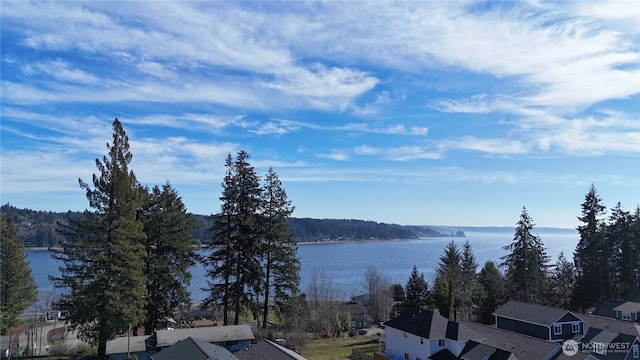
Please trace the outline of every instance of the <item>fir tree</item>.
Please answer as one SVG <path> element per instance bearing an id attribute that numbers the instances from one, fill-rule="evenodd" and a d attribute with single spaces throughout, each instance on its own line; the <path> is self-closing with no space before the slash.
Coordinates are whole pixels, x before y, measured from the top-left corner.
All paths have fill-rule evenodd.
<path id="1" fill-rule="evenodd" d="M 461 289 L 461 267 L 460 269 L 461 256 L 459 251 L 455 242 L 451 241 L 445 248 L 445 252 L 440 258 L 439 266 L 437 270 L 437 277 L 434 286 L 436 305 L 442 315 L 452 320 L 456 320 L 457 316 L 457 308 L 459 304 Z"/>
<path id="2" fill-rule="evenodd" d="M 482 290 L 481 292 L 479 308 L 480 322 L 487 324 L 492 324 L 494 320 L 493 312 L 504 302 L 504 279 L 498 268 L 496 266 L 493 261 L 487 261 L 481 270 L 478 276 L 478 281 Z"/>
<path id="3" fill-rule="evenodd" d="M 85 211 L 81 219 L 76 220 L 69 218 L 69 225 L 61 225 L 61 232 L 72 240 L 62 243 L 61 249 L 52 249 L 52 256 L 62 263 L 61 276 L 53 278 L 55 286 L 68 289 L 61 300 L 61 307 L 69 311 L 68 321 L 72 329 L 77 329 L 79 338 L 98 346 L 98 357 L 104 358 L 108 337 L 144 322 L 147 292 L 144 286 L 147 279 L 144 273 L 146 253 L 143 242 L 145 238 L 142 222 L 137 218 L 137 210 L 141 207 L 144 194 L 141 190 L 134 173 L 127 168 L 132 159 L 128 138 L 119 120 L 113 122 L 113 141 L 111 145 L 107 144 L 109 155 L 95 161 L 99 173 L 93 175 L 93 187 L 79 179 L 80 187 L 86 191 L 86 196 L 93 211 Z"/>
<path id="4" fill-rule="evenodd" d="M 581 206 L 582 214 L 578 218 L 583 224 L 577 227 L 580 237 L 574 253 L 574 262 L 576 273 L 576 282 L 572 301 L 574 308 L 585 309 L 595 305 L 600 298 L 607 295 L 607 289 L 609 250 L 605 247 L 604 224 L 602 217 L 605 213 L 605 206 L 601 204 L 601 200 L 593 184 L 592 184 Z"/>
<path id="5" fill-rule="evenodd" d="M 466 240 L 463 246 L 461 261 L 461 292 L 460 296 L 461 300 L 461 304 L 467 315 L 467 320 L 471 320 L 472 314 L 472 308 L 477 292 L 477 269 L 478 265 L 470 244 L 468 240 Z"/>
<path id="6" fill-rule="evenodd" d="M 416 265 L 413 265 L 413 269 L 409 278 L 406 285 L 406 300 L 403 305 L 409 308 L 419 308 L 428 305 L 429 301 L 429 293 L 428 284 L 425 279 L 424 273 L 419 273 Z"/>
<path id="7" fill-rule="evenodd" d="M 546 278 L 549 258 L 541 240 L 538 236 L 531 234 L 534 224 L 525 207 L 524 206 L 521 215 L 517 225 L 512 243 L 502 248 L 510 253 L 501 258 L 504 262 L 500 265 L 506 267 L 506 273 L 505 275 L 508 286 L 508 292 L 511 299 L 535 303 L 541 303 L 544 299 L 544 294 L 546 287 Z"/>
<path id="8" fill-rule="evenodd" d="M 294 209 L 289 200 L 280 180 L 273 169 L 270 167 L 264 181 L 261 217 L 263 266 L 264 270 L 263 293 L 264 300 L 263 309 L 263 327 L 266 329 L 269 309 L 269 302 L 273 299 L 278 307 L 279 313 L 283 313 L 286 309 L 285 305 L 289 297 L 296 296 L 300 279 L 300 263 L 297 257 L 297 248 L 295 238 L 288 227 L 288 220 Z"/>
<path id="9" fill-rule="evenodd" d="M 190 295 L 187 288 L 191 280 L 191 274 L 189 268 L 195 264 L 197 257 L 194 248 L 195 242 L 191 232 L 197 225 L 196 221 L 191 217 L 176 190 L 167 182 L 161 188 L 156 186 L 149 190 L 139 216 L 144 225 L 144 231 L 146 235 L 145 248 L 148 255 L 146 261 L 145 272 L 148 278 L 145 284 L 148 293 L 147 302 L 147 315 L 145 323 L 145 333 L 150 334 L 157 329 L 160 321 L 172 316 L 181 310 L 188 310 L 191 304 Z"/>
<path id="10" fill-rule="evenodd" d="M 571 298 L 575 282 L 575 272 L 573 264 L 567 260 L 563 252 L 558 255 L 558 259 L 551 274 L 550 286 L 551 294 L 551 305 L 557 307 L 567 309 L 571 308 Z"/>
<path id="11" fill-rule="evenodd" d="M 19 316 L 32 304 L 37 300 L 37 288 L 29 266 L 24 249 L 24 242 L 19 238 L 17 229 L 12 218 L 1 215 L 0 241 L 0 331 L 3 336 L 9 332 L 20 323 Z"/>

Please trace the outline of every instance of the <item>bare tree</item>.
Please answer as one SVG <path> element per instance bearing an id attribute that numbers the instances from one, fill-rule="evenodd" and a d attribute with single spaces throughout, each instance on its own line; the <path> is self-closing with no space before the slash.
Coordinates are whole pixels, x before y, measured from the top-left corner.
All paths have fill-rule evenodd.
<path id="1" fill-rule="evenodd" d="M 313 271 L 311 281 L 308 287 L 308 295 L 307 295 L 310 319 L 311 326 L 311 330 L 316 333 L 321 335 L 325 335 L 333 331 L 334 326 L 339 320 L 336 315 L 335 306 L 337 292 L 333 285 L 332 280 L 324 271 Z"/>
<path id="2" fill-rule="evenodd" d="M 364 275 L 365 281 L 365 285 L 369 298 L 369 314 L 373 319 L 376 322 L 387 320 L 388 314 L 388 305 L 391 298 L 392 298 L 391 291 L 392 284 L 390 279 L 386 276 L 382 274 L 373 266 L 369 266 Z"/>

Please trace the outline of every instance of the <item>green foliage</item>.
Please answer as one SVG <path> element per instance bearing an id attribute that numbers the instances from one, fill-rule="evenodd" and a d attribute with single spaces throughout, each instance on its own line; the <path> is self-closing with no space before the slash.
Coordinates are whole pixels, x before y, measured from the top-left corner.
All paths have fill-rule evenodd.
<path id="1" fill-rule="evenodd" d="M 557 261 L 553 270 L 551 273 L 550 282 L 550 305 L 561 308 L 567 309 L 571 308 L 571 298 L 575 284 L 575 270 L 573 264 L 566 259 L 563 252 L 561 252 L 558 257 Z"/>
<path id="2" fill-rule="evenodd" d="M 141 207 L 144 195 L 133 172 L 129 172 L 128 165 L 132 158 L 129 148 L 128 138 L 117 118 L 113 123 L 113 143 L 107 147 L 110 153 L 101 160 L 96 159 L 96 166 L 99 173 L 93 175 L 93 187 L 79 179 L 80 187 L 86 191 L 86 196 L 93 211 L 85 211 L 81 219 L 69 219 L 69 224 L 61 226 L 61 232 L 73 240 L 63 243 L 60 249 L 52 249 L 52 256 L 62 263 L 60 277 L 53 278 L 55 286 L 66 288 L 68 293 L 61 300 L 61 307 L 69 312 L 68 320 L 72 329 L 77 329 L 80 338 L 98 346 L 98 357 L 105 357 L 106 340 L 118 332 L 122 332 L 131 325 L 136 326 L 144 322 L 147 291 L 144 286 L 147 279 L 144 271 L 146 254 L 144 243 L 143 223 L 137 218 L 137 210 Z"/>
<path id="3" fill-rule="evenodd" d="M 19 324 L 19 316 L 32 304 L 37 300 L 37 288 L 24 252 L 24 245 L 18 236 L 17 230 L 12 218 L 0 216 L 0 306 L 0 331 L 4 336 Z"/>
<path id="4" fill-rule="evenodd" d="M 413 265 L 412 271 L 406 285 L 406 301 L 402 305 L 403 307 L 412 308 L 418 308 L 426 306 L 429 304 L 430 295 L 427 282 L 425 281 L 424 273 L 418 273 L 417 265 Z"/>
<path id="5" fill-rule="evenodd" d="M 261 238 L 261 247 L 260 252 L 262 257 L 263 277 L 262 295 L 264 299 L 263 312 L 263 328 L 266 328 L 269 310 L 269 302 L 273 299 L 277 307 L 282 307 L 288 298 L 297 294 L 300 280 L 300 262 L 296 255 L 297 253 L 296 241 L 288 226 L 288 220 L 294 209 L 289 200 L 280 180 L 273 169 L 269 168 L 264 180 L 261 203 L 259 211 Z"/>
<path id="6" fill-rule="evenodd" d="M 456 320 L 456 316 L 457 308 L 460 302 L 461 286 L 461 256 L 459 251 L 455 242 L 451 241 L 445 248 L 444 254 L 440 258 L 439 266 L 437 270 L 437 275 L 434 287 L 434 294 L 436 306 L 442 315 L 452 320 Z"/>
<path id="7" fill-rule="evenodd" d="M 471 320 L 472 314 L 472 306 L 479 292 L 477 278 L 477 269 L 478 265 L 470 244 L 468 240 L 466 240 L 463 246 L 463 250 L 461 258 L 461 289 L 460 296 L 461 306 L 464 312 L 464 314 L 467 320 Z"/>
<path id="8" fill-rule="evenodd" d="M 511 299 L 535 303 L 541 303 L 545 301 L 545 295 L 547 287 L 547 272 L 549 259 L 541 240 L 538 236 L 531 234 L 534 224 L 525 207 L 524 206 L 521 215 L 516 227 L 513 242 L 502 248 L 510 252 L 501 258 L 504 262 L 500 265 L 505 267 L 506 271 L 505 276 L 508 284 L 507 291 Z"/>
<path id="9" fill-rule="evenodd" d="M 189 268 L 196 263 L 195 241 L 191 232 L 198 224 L 195 218 L 191 217 L 176 190 L 167 182 L 161 188 L 156 186 L 147 191 L 148 194 L 138 215 L 143 224 L 146 237 L 144 243 L 147 254 L 145 269 L 148 278 L 145 284 L 148 293 L 146 310 L 145 333 L 150 334 L 158 327 L 160 321 L 190 307 L 191 303 L 190 294 L 187 289 L 191 279 Z"/>
<path id="10" fill-rule="evenodd" d="M 494 322 L 493 312 L 504 302 L 504 279 L 498 268 L 496 266 L 492 261 L 487 261 L 481 270 L 478 276 L 478 280 L 481 289 L 479 305 L 479 321 L 486 324 L 493 324 Z"/>

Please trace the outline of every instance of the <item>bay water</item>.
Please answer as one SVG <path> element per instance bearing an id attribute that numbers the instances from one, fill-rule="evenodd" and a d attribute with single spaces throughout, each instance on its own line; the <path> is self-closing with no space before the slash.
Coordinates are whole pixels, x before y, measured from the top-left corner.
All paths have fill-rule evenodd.
<path id="1" fill-rule="evenodd" d="M 501 248 L 513 241 L 513 230 L 482 232 L 466 232 L 466 238 L 441 237 L 388 241 L 330 242 L 303 244 L 298 244 L 298 254 L 301 264 L 301 274 L 300 292 L 307 292 L 313 273 L 322 273 L 329 279 L 339 298 L 346 299 L 352 296 L 365 293 L 365 273 L 370 266 L 374 267 L 379 273 L 387 277 L 394 283 L 406 284 L 414 265 L 423 273 L 430 287 L 434 282 L 436 268 L 445 247 L 450 241 L 456 242 L 460 251 L 465 241 L 469 240 L 478 263 L 478 272 L 486 261 L 491 260 L 497 264 L 501 262 L 500 258 L 508 253 Z M 55 289 L 49 277 L 59 275 L 60 263 L 52 258 L 47 250 L 30 250 L 25 250 L 35 280 L 40 292 L 62 293 L 65 289 Z M 551 229 L 534 233 L 540 236 L 547 250 L 551 264 L 555 264 L 559 252 L 563 252 L 570 262 L 579 238 L 577 231 L 572 229 Z M 189 287 L 194 305 L 200 303 L 208 294 L 202 289 L 207 287 L 208 280 L 204 266 L 200 263 L 191 269 L 193 279 Z M 202 249 L 201 254 L 206 255 L 210 250 Z"/>

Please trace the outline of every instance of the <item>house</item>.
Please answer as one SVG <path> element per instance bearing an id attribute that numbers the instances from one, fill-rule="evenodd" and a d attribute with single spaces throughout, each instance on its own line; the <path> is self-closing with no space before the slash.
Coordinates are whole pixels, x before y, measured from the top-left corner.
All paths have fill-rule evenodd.
<path id="1" fill-rule="evenodd" d="M 615 318 L 619 320 L 628 321 L 640 322 L 640 303 L 628 301 L 619 305 L 612 310 L 615 312 Z"/>
<path id="2" fill-rule="evenodd" d="M 186 339 L 189 337 L 224 347 L 233 353 L 242 349 L 250 347 L 251 341 L 254 340 L 254 335 L 249 325 L 245 324 L 241 325 L 215 326 L 210 327 L 190 328 L 180 328 L 172 330 L 158 330 L 156 333 L 157 347 L 161 349 L 171 346 L 182 340 Z"/>
<path id="3" fill-rule="evenodd" d="M 637 336 L 628 334 L 622 334 L 617 332 L 591 327 L 580 341 L 580 351 L 587 353 L 593 358 L 598 359 L 612 359 L 629 360 L 640 359 L 640 341 Z"/>
<path id="4" fill-rule="evenodd" d="M 530 336 L 517 333 L 478 323 L 465 321 L 461 321 L 460 323 L 482 337 L 481 344 L 507 351 L 518 359 L 563 360 L 582 360 L 588 357 L 588 354 L 579 353 L 573 356 L 565 355 L 562 351 L 561 344 L 550 342 Z M 501 355 L 501 353 L 495 352 L 494 359 Z"/>
<path id="5" fill-rule="evenodd" d="M 187 338 L 178 342 L 173 345 L 166 348 L 152 356 L 151 360 L 172 360 L 176 359 L 195 360 L 207 360 L 211 359 L 220 360 L 239 360 L 231 352 L 221 346 L 215 345 L 199 339 L 195 339 L 191 337 L 187 337 Z"/>
<path id="6" fill-rule="evenodd" d="M 253 344 L 252 344 L 250 348 L 246 348 L 233 354 L 240 360 L 306 360 L 305 358 L 294 351 L 269 340 L 263 340 Z"/>
<path id="7" fill-rule="evenodd" d="M 546 341 L 557 342 L 584 335 L 584 321 L 570 311 L 558 308 L 510 300 L 495 311 L 493 314 L 496 320 L 496 328 L 502 329 L 518 333 L 535 337 Z"/>
<path id="8" fill-rule="evenodd" d="M 152 340 L 149 335 L 145 336 L 121 336 L 107 341 L 105 354 L 108 356 L 109 360 L 126 360 L 129 355 L 135 355 L 138 360 L 150 360 L 152 355 L 156 352 L 153 345 Z"/>
<path id="9" fill-rule="evenodd" d="M 360 304 L 352 303 L 347 304 L 342 304 L 340 308 L 341 311 L 350 314 L 351 320 L 351 327 L 354 329 L 359 329 L 368 328 L 372 326 L 373 319 L 369 315 L 368 311 L 364 305 Z"/>
<path id="10" fill-rule="evenodd" d="M 612 318 L 586 314 L 578 314 L 579 317 L 584 321 L 585 325 L 585 335 L 592 326 L 596 328 L 629 335 L 640 336 L 640 324 L 632 322 L 619 320 Z"/>
<path id="11" fill-rule="evenodd" d="M 625 300 L 609 299 L 603 299 L 597 304 L 595 308 L 591 313 L 593 315 L 602 316 L 612 318 L 616 318 L 616 313 L 613 309 L 622 304 L 625 303 Z"/>
<path id="12" fill-rule="evenodd" d="M 431 310 L 413 309 L 403 312 L 395 318 L 385 322 L 386 337 L 380 340 L 385 342 L 385 356 L 390 359 L 399 360 L 425 360 L 437 353 L 444 350 L 455 358 L 462 352 L 468 340 L 480 340 L 480 336 L 465 326 L 449 320 L 438 313 Z"/>

